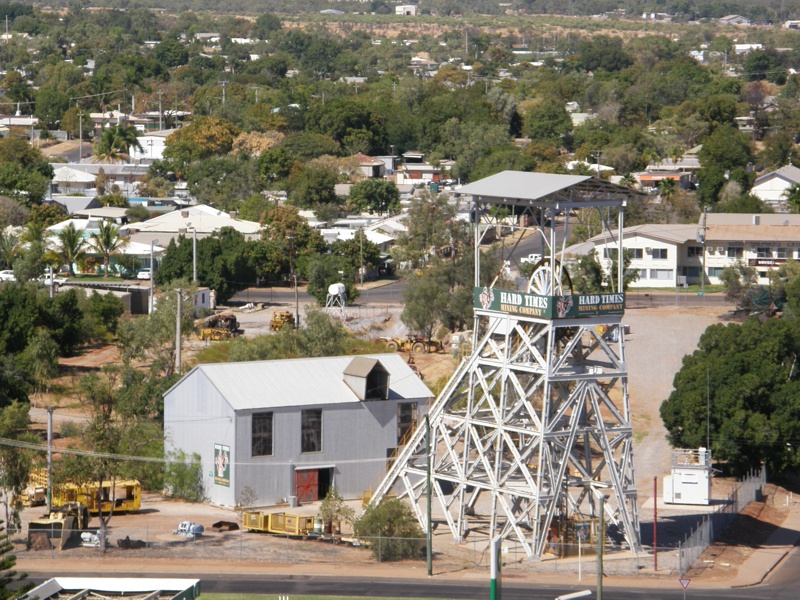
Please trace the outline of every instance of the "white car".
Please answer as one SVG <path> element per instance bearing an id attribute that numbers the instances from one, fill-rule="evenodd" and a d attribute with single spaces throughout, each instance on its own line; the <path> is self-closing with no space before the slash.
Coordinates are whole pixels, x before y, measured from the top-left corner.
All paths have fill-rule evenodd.
<path id="1" fill-rule="evenodd" d="M 149 268 L 145 268 L 138 271 L 138 272 L 136 276 L 137 279 L 142 280 L 150 280 L 151 276 L 151 269 Z"/>
<path id="2" fill-rule="evenodd" d="M 15 275 L 13 270 L 4 270 L 0 271 L 0 281 L 16 281 Z"/>
<path id="3" fill-rule="evenodd" d="M 542 258 L 541 254 L 532 253 L 527 256 L 521 258 L 519 263 L 526 264 L 534 264 L 539 262 Z"/>
<path id="4" fill-rule="evenodd" d="M 46 286 L 56 285 L 58 286 L 63 285 L 67 283 L 67 279 L 56 275 L 51 276 L 50 274 L 46 274 L 37 279 Z"/>

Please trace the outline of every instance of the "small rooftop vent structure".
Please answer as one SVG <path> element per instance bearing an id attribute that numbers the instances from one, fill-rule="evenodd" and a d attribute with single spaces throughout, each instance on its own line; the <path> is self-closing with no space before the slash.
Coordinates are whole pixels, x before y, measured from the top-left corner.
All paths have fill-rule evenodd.
<path id="1" fill-rule="evenodd" d="M 677 449 L 673 450 L 671 475 L 663 477 L 663 499 L 666 504 L 710 505 L 711 477 L 711 451 L 702 447 L 697 450 Z"/>

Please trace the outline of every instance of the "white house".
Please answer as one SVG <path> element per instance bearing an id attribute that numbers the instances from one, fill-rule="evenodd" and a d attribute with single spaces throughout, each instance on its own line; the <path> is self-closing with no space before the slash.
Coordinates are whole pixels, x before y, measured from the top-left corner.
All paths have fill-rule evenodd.
<path id="1" fill-rule="evenodd" d="M 762 175 L 756 179 L 753 187 L 751 193 L 756 196 L 775 210 L 779 212 L 785 212 L 787 208 L 785 194 L 787 189 L 793 185 L 800 183 L 800 169 L 792 165 L 787 165 L 772 172 Z"/>
<path id="2" fill-rule="evenodd" d="M 411 5 L 399 5 L 395 7 L 395 14 L 399 16 L 417 16 L 417 5 L 409 4 Z"/>
<path id="3" fill-rule="evenodd" d="M 770 273 L 791 259 L 800 260 L 800 215 L 776 214 L 719 214 L 709 213 L 700 217 L 699 223 L 687 225 L 643 225 L 625 228 L 623 232 L 623 247 L 631 256 L 630 269 L 639 271 L 639 280 L 630 284 L 630 288 L 671 288 L 685 284 L 699 284 L 705 266 L 705 283 L 720 284 L 723 269 L 740 262 L 757 270 L 759 284 L 768 284 Z M 571 246 L 564 251 L 565 262 L 595 251 L 604 269 L 609 270 L 616 254 L 617 232 L 611 232 L 610 237 L 597 236 L 585 242 Z"/>
<path id="4" fill-rule="evenodd" d="M 697 242 L 697 225 L 654 225 L 646 224 L 623 229 L 623 248 L 630 253 L 631 259 L 629 268 L 639 272 L 639 280 L 632 283 L 629 287 L 673 288 L 685 281 L 688 284 L 699 283 L 702 269 L 702 245 Z M 569 247 L 564 252 L 565 258 L 574 258 L 594 252 L 606 270 L 610 270 L 616 252 L 618 232 L 611 232 L 611 236 L 596 236 L 586 242 Z"/>
<path id="5" fill-rule="evenodd" d="M 158 131 L 152 131 L 138 137 L 139 144 L 142 146 L 142 151 L 134 147 L 130 148 L 131 161 L 145 161 L 150 162 L 163 159 L 163 152 L 166 146 L 166 138 L 177 130 L 173 129 Z"/>

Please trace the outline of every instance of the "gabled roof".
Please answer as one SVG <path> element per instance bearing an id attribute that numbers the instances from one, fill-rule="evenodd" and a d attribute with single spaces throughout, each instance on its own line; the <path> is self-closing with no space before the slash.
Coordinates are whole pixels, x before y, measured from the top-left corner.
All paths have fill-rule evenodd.
<path id="1" fill-rule="evenodd" d="M 198 235 L 212 233 L 224 227 L 231 227 L 246 235 L 258 234 L 261 229 L 260 223 L 237 219 L 228 214 L 203 205 L 186 208 L 166 213 L 143 222 L 129 224 L 121 228 L 126 231 L 132 230 L 143 233 L 159 233 L 176 234 L 195 229 Z"/>
<path id="2" fill-rule="evenodd" d="M 680 245 L 696 239 L 698 229 L 697 225 L 691 224 L 645 224 L 623 228 L 624 241 L 629 241 L 638 237 L 642 237 L 670 244 Z M 618 238 L 618 230 L 612 230 L 605 235 L 601 234 L 593 237 L 586 241 L 568 247 L 564 251 L 564 256 L 581 256 L 589 253 L 597 246 L 611 242 L 616 243 Z"/>
<path id="3" fill-rule="evenodd" d="M 63 166 L 54 170 L 53 181 L 57 182 L 72 183 L 94 183 L 96 179 L 96 175 L 90 174 L 83 171 L 64 166 Z"/>
<path id="4" fill-rule="evenodd" d="M 363 356 L 357 356 L 352 359 L 350 363 L 343 372 L 344 375 L 349 375 L 359 377 L 367 377 L 372 370 L 376 365 L 380 365 L 380 361 L 375 358 L 370 358 Z"/>
<path id="5" fill-rule="evenodd" d="M 343 380 L 344 371 L 353 363 L 354 356 L 339 356 L 335 357 L 311 358 L 198 365 L 164 395 L 168 396 L 190 377 L 203 376 L 215 387 L 235 411 L 355 403 L 360 401 Z M 361 358 L 378 361 L 390 375 L 389 399 L 411 399 L 426 400 L 432 397 L 432 393 L 399 355 L 395 354 L 363 355 Z"/>
<path id="6" fill-rule="evenodd" d="M 760 184 L 775 178 L 781 178 L 792 184 L 800 183 L 800 169 L 792 165 L 786 165 L 772 172 L 762 175 L 755 180 L 754 187 Z"/>
<path id="7" fill-rule="evenodd" d="M 351 157 L 357 159 L 360 165 L 365 166 L 380 166 L 385 164 L 384 162 L 378 159 L 369 156 L 362 153 L 358 153 Z"/>

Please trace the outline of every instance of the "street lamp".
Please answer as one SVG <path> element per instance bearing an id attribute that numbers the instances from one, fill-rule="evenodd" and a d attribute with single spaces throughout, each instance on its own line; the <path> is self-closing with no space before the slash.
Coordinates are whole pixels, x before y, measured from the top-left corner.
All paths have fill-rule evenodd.
<path id="1" fill-rule="evenodd" d="M 187 222 L 187 230 L 191 229 L 193 236 L 192 251 L 193 263 L 192 261 L 193 269 L 193 276 L 192 280 L 195 285 L 197 284 L 197 232 L 196 227 L 192 226 L 191 222 Z"/>
<path id="2" fill-rule="evenodd" d="M 707 215 L 709 208 L 708 206 L 704 207 L 702 226 L 699 228 L 696 240 L 703 245 L 703 254 L 701 278 L 701 291 L 699 292 L 699 296 L 703 297 L 705 289 L 706 267 L 706 262 L 707 250 L 706 246 L 707 230 Z"/>
<path id="3" fill-rule="evenodd" d="M 299 301 L 297 283 L 297 277 L 294 269 L 293 258 L 293 244 L 294 238 L 293 231 L 287 231 L 286 239 L 288 239 L 290 243 L 290 252 L 289 256 L 290 260 L 290 272 L 294 286 L 295 298 L 295 320 L 294 327 L 296 330 L 299 326 Z"/>

